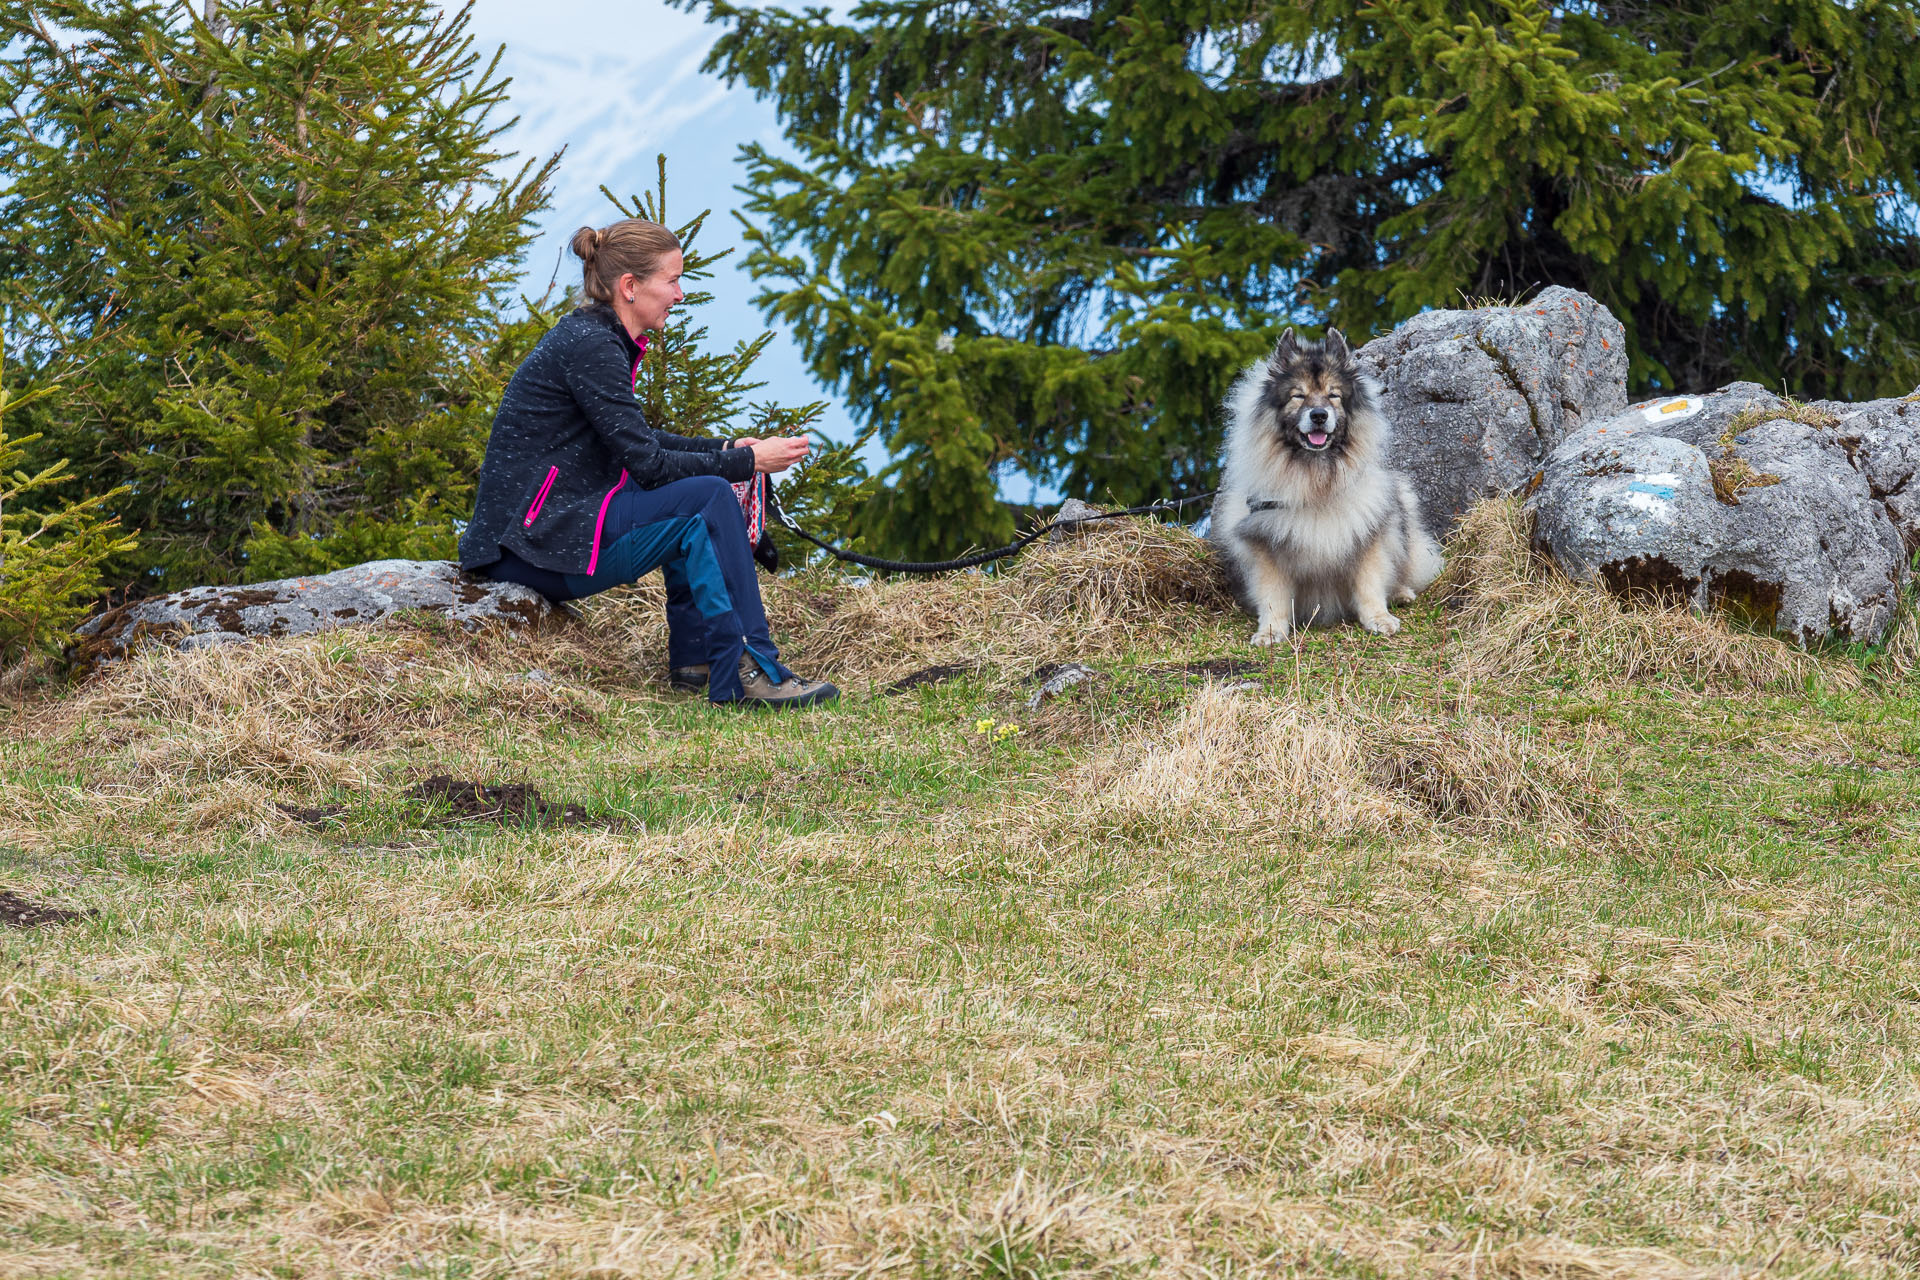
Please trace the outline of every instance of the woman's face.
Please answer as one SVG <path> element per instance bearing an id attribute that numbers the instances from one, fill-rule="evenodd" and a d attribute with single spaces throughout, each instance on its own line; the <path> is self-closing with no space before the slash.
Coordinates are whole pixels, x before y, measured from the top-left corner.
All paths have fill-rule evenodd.
<path id="1" fill-rule="evenodd" d="M 672 307 L 683 301 L 685 296 L 679 285 L 685 260 L 681 251 L 673 250 L 662 256 L 655 271 L 644 280 L 630 274 L 621 278 L 619 296 L 629 301 L 623 318 L 637 323 L 641 329 L 658 330 L 665 327 Z"/>

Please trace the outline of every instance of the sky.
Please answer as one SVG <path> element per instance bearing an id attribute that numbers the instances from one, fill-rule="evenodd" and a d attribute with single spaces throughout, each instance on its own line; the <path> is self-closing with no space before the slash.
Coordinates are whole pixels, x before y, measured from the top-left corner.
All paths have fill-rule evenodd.
<path id="1" fill-rule="evenodd" d="M 620 216 L 598 188 L 603 184 L 624 197 L 653 186 L 656 154 L 668 156 L 668 220 L 677 223 L 703 209 L 713 209 L 698 243 L 707 253 L 740 242 L 732 211 L 742 200 L 733 188 L 745 178 L 737 150 L 747 142 L 779 143 L 781 137 L 773 107 L 698 70 L 719 29 L 657 1 L 474 0 L 471 28 L 481 49 L 503 48 L 502 72 L 512 79 L 508 98 L 520 121 L 501 140 L 524 158 L 566 149 L 553 188 L 552 208 L 540 219 L 541 235 L 528 256 L 524 290 L 537 297 L 557 275 L 560 286 L 578 284 L 580 263 L 564 249 L 572 231 L 582 225 L 603 225 Z M 753 396 L 792 404 L 824 399 L 834 402 L 822 427 L 831 438 L 846 440 L 853 431 L 850 415 L 809 375 L 796 345 L 778 333 L 755 370 L 769 385 Z M 749 301 L 758 288 L 736 263 L 744 247 L 706 285 L 715 300 L 699 311 L 714 346 L 724 349 L 769 327 Z"/>

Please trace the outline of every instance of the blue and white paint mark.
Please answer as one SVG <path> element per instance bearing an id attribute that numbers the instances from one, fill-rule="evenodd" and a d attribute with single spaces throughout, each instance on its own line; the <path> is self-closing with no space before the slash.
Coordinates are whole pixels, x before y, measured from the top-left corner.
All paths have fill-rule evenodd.
<path id="1" fill-rule="evenodd" d="M 1667 514 L 1675 498 L 1679 481 L 1678 475 L 1671 472 L 1638 474 L 1627 484 L 1625 501 L 1636 509 L 1655 514 Z"/>

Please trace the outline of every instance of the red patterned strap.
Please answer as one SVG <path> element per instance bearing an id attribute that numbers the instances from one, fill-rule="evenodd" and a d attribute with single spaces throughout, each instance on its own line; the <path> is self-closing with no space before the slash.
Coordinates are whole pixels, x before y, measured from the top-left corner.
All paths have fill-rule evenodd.
<path id="1" fill-rule="evenodd" d="M 741 504 L 747 528 L 748 543 L 750 547 L 758 544 L 765 530 L 766 504 L 766 474 L 757 473 L 746 482 L 734 483 L 732 487 Z"/>

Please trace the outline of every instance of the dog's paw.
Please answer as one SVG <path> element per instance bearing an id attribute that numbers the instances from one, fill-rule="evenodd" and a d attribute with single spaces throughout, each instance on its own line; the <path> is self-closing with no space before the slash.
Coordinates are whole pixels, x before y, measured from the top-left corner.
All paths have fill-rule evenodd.
<path id="1" fill-rule="evenodd" d="M 1394 603 L 1405 604 L 1414 602 L 1417 598 L 1417 593 L 1410 588 L 1402 587 L 1393 594 L 1392 599 Z"/>
<path id="2" fill-rule="evenodd" d="M 1390 636 L 1400 632 L 1402 625 L 1400 620 L 1389 613 L 1383 612 L 1375 616 L 1361 618 L 1360 623 L 1366 630 L 1379 635 Z"/>
<path id="3" fill-rule="evenodd" d="M 1289 627 L 1283 623 L 1269 623 L 1261 626 L 1250 639 L 1250 644 L 1263 647 L 1286 643 L 1289 633 Z"/>

